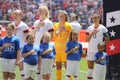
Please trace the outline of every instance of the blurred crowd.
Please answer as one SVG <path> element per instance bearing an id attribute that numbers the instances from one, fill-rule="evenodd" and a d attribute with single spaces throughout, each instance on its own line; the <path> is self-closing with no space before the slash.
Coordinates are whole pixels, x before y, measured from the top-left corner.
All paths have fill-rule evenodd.
<path id="1" fill-rule="evenodd" d="M 91 23 L 91 22 L 90 18 L 93 13 L 99 13 L 101 16 L 102 18 L 103 8 L 102 6 L 103 4 L 102 0 L 0 0 L 0 21 L 11 21 L 13 20 L 12 15 L 14 10 L 17 9 L 22 9 L 23 13 L 24 11 L 23 21 L 29 25 L 27 26 L 32 26 L 34 21 L 40 18 L 39 17 L 39 16 L 37 12 L 38 8 L 40 5 L 44 5 L 48 6 L 50 13 L 50 18 L 53 22 L 57 22 L 58 21 L 57 16 L 57 14 L 58 10 L 62 9 L 67 11 L 70 18 L 72 14 L 75 13 L 78 15 L 78 22 L 81 24 L 82 28 L 82 29 L 86 29 Z"/>

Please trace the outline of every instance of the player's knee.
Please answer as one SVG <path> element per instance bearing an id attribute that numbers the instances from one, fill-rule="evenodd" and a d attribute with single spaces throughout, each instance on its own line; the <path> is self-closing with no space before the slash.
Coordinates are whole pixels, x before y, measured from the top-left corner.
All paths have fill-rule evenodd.
<path id="1" fill-rule="evenodd" d="M 11 79 L 15 79 L 15 75 L 16 77 L 15 73 L 9 73 L 9 78 Z"/>
<path id="2" fill-rule="evenodd" d="M 9 73 L 4 73 L 3 76 L 3 80 L 7 80 L 9 77 Z"/>
<path id="3" fill-rule="evenodd" d="M 62 63 L 56 63 L 56 67 L 57 69 L 61 69 L 62 67 Z"/>

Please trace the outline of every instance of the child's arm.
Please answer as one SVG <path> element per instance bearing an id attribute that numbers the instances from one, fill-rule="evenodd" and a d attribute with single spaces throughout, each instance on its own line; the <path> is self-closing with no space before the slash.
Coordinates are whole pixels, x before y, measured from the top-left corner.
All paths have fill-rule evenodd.
<path id="1" fill-rule="evenodd" d="M 20 57 L 20 50 L 18 50 L 17 53 L 16 65 L 20 64 L 19 63 Z"/>
<path id="2" fill-rule="evenodd" d="M 11 43 L 8 43 L 4 44 L 4 45 L 0 47 L 0 51 L 2 52 L 3 50 L 11 45 Z"/>
<path id="3" fill-rule="evenodd" d="M 77 46 L 73 48 L 69 51 L 65 53 L 67 53 L 67 55 L 68 55 L 73 53 L 81 47 Z"/>
<path id="4" fill-rule="evenodd" d="M 101 61 L 104 60 L 104 57 L 100 57 L 100 58 L 94 61 L 97 63 Z"/>
<path id="5" fill-rule="evenodd" d="M 34 51 L 36 50 L 32 50 L 28 52 L 23 54 L 22 55 L 23 58 L 27 57 L 36 52 Z"/>
<path id="6" fill-rule="evenodd" d="M 46 50 L 40 55 L 45 55 L 52 51 L 54 49 L 50 48 Z"/>

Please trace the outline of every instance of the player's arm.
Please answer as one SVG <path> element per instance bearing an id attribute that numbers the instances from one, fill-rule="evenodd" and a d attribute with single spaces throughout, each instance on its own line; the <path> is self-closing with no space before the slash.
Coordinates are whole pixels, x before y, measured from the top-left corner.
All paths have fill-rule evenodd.
<path id="1" fill-rule="evenodd" d="M 32 50 L 26 53 L 23 53 L 22 56 L 24 58 L 29 56 L 34 53 L 35 53 L 35 50 Z"/>
<path id="2" fill-rule="evenodd" d="M 40 55 L 45 55 L 52 51 L 54 49 L 50 48 L 46 50 Z"/>
<path id="3" fill-rule="evenodd" d="M 40 72 L 41 68 L 41 61 L 42 59 L 40 55 L 38 58 L 38 69 Z"/>
<path id="4" fill-rule="evenodd" d="M 101 61 L 104 60 L 104 57 L 100 57 L 100 58 L 95 60 L 96 64 L 97 63 Z"/>
<path id="5" fill-rule="evenodd" d="M 81 47 L 77 46 L 68 51 L 66 51 L 67 55 L 68 55 L 73 53 Z"/>
<path id="6" fill-rule="evenodd" d="M 89 42 L 93 35 L 97 33 L 99 31 L 97 30 L 93 30 L 91 33 L 87 32 L 86 33 L 86 41 Z"/>
<path id="7" fill-rule="evenodd" d="M 17 49 L 17 54 L 16 65 L 20 64 L 19 63 L 20 57 L 20 52 L 22 51 L 18 50 Z"/>
<path id="8" fill-rule="evenodd" d="M 8 43 L 4 44 L 4 45 L 0 47 L 0 51 L 2 52 L 3 50 L 11 45 L 11 43 Z"/>

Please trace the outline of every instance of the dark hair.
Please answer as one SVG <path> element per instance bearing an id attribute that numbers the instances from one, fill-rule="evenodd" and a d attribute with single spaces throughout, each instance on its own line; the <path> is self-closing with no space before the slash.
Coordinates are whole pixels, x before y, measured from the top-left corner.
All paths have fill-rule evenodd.
<path id="1" fill-rule="evenodd" d="M 35 35 L 31 33 L 28 33 L 27 37 L 26 35 L 26 39 L 27 41 L 29 37 L 35 37 Z"/>
<path id="2" fill-rule="evenodd" d="M 99 43 L 98 43 L 97 47 L 102 46 L 104 49 L 105 47 L 105 43 L 103 42 Z"/>
<path id="3" fill-rule="evenodd" d="M 72 35 L 73 33 L 77 33 L 78 35 L 78 31 L 76 30 L 72 30 L 69 37 L 69 41 L 73 40 L 72 39 Z"/>
<path id="4" fill-rule="evenodd" d="M 45 36 L 46 35 L 50 35 L 51 38 L 51 36 L 49 32 L 45 32 L 42 37 L 40 43 L 43 43 L 43 39 Z"/>

